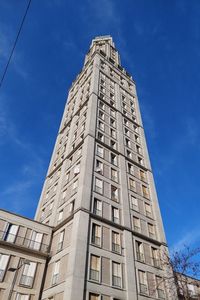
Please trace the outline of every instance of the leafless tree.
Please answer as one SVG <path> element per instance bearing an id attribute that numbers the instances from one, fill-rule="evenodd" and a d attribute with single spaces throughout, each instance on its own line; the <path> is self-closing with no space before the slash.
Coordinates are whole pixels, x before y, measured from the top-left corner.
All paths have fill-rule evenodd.
<path id="1" fill-rule="evenodd" d="M 175 251 L 170 255 L 166 252 L 163 253 L 161 261 L 163 266 L 166 270 L 166 274 L 165 282 L 168 287 L 169 291 L 175 295 L 175 289 L 178 294 L 178 298 L 184 300 L 196 299 L 200 299 L 200 280 L 198 280 L 200 273 L 200 248 L 196 248 L 192 249 L 188 246 L 184 246 L 182 250 Z"/>

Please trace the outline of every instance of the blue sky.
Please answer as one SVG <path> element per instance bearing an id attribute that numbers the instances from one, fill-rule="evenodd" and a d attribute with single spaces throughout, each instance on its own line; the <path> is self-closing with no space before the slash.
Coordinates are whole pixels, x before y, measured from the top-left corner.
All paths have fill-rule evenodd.
<path id="1" fill-rule="evenodd" d="M 111 34 L 120 53 L 123 66 L 132 74 L 137 84 L 137 88 L 156 185 L 168 243 L 171 248 L 180 248 L 182 244 L 199 245 L 200 239 L 200 186 L 199 182 L 200 156 L 200 129 L 199 125 L 200 101 L 200 1 L 172 0 L 87 0 L 83 1 L 61 0 L 33 0 L 14 55 L 0 93 L 0 207 L 28 216 L 33 217 L 39 197 L 65 104 L 67 93 L 71 83 L 83 65 L 84 56 L 88 50 L 92 38 L 98 35 Z M 27 1 L 1 0 L 0 5 L 0 71 L 2 71 L 7 59 L 26 5 Z"/>

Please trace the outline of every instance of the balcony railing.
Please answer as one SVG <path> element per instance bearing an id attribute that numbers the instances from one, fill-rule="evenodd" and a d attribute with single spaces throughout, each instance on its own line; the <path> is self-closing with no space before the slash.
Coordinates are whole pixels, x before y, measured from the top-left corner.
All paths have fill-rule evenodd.
<path id="1" fill-rule="evenodd" d="M 141 232 L 141 228 L 139 226 L 135 225 L 134 226 L 134 231 L 141 233 L 139 232 Z"/>
<path id="2" fill-rule="evenodd" d="M 3 280 L 5 270 L 0 269 L 0 282 L 4 281 Z"/>
<path id="3" fill-rule="evenodd" d="M 161 264 L 160 259 L 154 258 L 152 258 L 153 262 L 153 266 L 157 268 L 161 268 Z"/>
<path id="4" fill-rule="evenodd" d="M 165 299 L 165 294 L 164 290 L 160 289 L 158 289 L 157 288 L 158 298 Z"/>
<path id="5" fill-rule="evenodd" d="M 22 275 L 20 280 L 20 284 L 25 286 L 32 287 L 33 283 L 34 277 L 23 275 Z"/>
<path id="6" fill-rule="evenodd" d="M 97 186 L 95 186 L 95 191 L 98 193 L 102 194 L 103 193 L 103 189 Z"/>
<path id="7" fill-rule="evenodd" d="M 118 182 L 118 177 L 114 175 L 112 175 L 111 178 L 113 181 Z"/>
<path id="8" fill-rule="evenodd" d="M 144 254 L 140 252 L 135 253 L 137 254 L 137 260 L 141 262 L 144 262 L 145 260 Z"/>
<path id="9" fill-rule="evenodd" d="M 116 276 L 112 276 L 112 278 L 113 286 L 120 287 L 121 287 L 121 277 Z"/>
<path id="10" fill-rule="evenodd" d="M 60 241 L 57 245 L 57 252 L 60 252 L 63 248 L 63 240 L 61 243 Z"/>
<path id="11" fill-rule="evenodd" d="M 102 211 L 100 209 L 94 208 L 94 214 L 99 215 L 97 216 L 101 216 L 102 215 Z"/>
<path id="12" fill-rule="evenodd" d="M 90 279 L 97 281 L 99 281 L 99 271 L 92 269 L 90 269 Z"/>
<path id="13" fill-rule="evenodd" d="M 121 253 L 121 246 L 119 244 L 113 243 L 112 244 L 112 251 L 117 253 Z"/>
<path id="14" fill-rule="evenodd" d="M 0 241 L 4 241 L 9 243 L 28 248 L 46 253 L 48 252 L 49 248 L 49 246 L 43 243 L 40 243 L 36 241 L 29 239 L 26 238 L 18 235 L 9 234 L 8 235 L 6 231 L 0 231 Z M 9 236 L 9 240 L 8 238 Z"/>
<path id="15" fill-rule="evenodd" d="M 101 241 L 100 237 L 96 236 L 92 236 L 92 243 L 98 246 L 100 246 Z"/>
<path id="16" fill-rule="evenodd" d="M 119 224 L 119 218 L 115 217 L 113 217 L 113 222 L 117 224 Z"/>
<path id="17" fill-rule="evenodd" d="M 54 274 L 52 278 L 52 285 L 56 285 L 58 282 L 59 274 Z"/>
<path id="18" fill-rule="evenodd" d="M 146 284 L 144 284 L 140 283 L 140 293 L 144 294 L 148 294 L 148 289 Z"/>
<path id="19" fill-rule="evenodd" d="M 118 197 L 119 196 L 115 195 L 115 193 L 112 193 L 111 195 L 111 199 L 116 202 L 118 202 Z"/>

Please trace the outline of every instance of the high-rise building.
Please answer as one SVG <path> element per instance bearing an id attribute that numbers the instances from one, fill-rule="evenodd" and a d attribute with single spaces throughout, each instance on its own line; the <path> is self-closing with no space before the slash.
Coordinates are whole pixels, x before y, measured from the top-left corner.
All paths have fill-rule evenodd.
<path id="1" fill-rule="evenodd" d="M 119 54 L 110 36 L 101 36 L 94 39 L 86 56 L 83 68 L 70 88 L 66 105 L 49 167 L 34 221 L 30 221 L 32 227 L 42 226 L 40 230 L 32 229 L 30 240 L 26 247 L 15 245 L 23 251 L 33 251 L 31 246 L 35 242 L 34 256 L 31 260 L 36 261 L 39 267 L 26 264 L 30 257 L 23 256 L 22 265 L 22 270 L 15 271 L 15 282 L 10 293 L 14 295 L 11 299 L 76 300 L 122 300 L 168 298 L 167 291 L 163 280 L 165 273 L 160 262 L 160 251 L 166 247 L 166 242 L 149 158 L 145 138 L 136 91 L 135 82 L 125 69 L 121 66 Z M 14 221 L 10 222 L 4 217 L 6 224 L 2 225 L 2 243 L 8 247 L 9 240 L 6 240 L 11 229 L 15 237 L 12 243 L 16 244 L 18 228 L 12 229 Z M 27 290 L 27 284 L 20 291 L 18 285 L 24 272 L 26 276 L 25 280 L 32 289 Z M 4 277 L 8 262 L 0 256 L 0 269 L 4 268 L 2 279 Z M 44 243 L 44 235 L 49 248 L 49 255 L 39 247 Z M 36 282 L 41 290 L 38 294 L 34 292 Z M 18 217 L 18 227 L 23 226 Z M 21 267 L 19 257 L 17 267 Z"/>

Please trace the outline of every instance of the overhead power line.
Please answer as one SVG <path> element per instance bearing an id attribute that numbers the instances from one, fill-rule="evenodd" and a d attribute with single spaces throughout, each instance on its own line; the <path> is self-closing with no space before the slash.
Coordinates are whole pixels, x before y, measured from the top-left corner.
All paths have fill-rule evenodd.
<path id="1" fill-rule="evenodd" d="M 29 0 L 23 17 L 19 27 L 19 29 L 12 48 L 7 62 L 3 71 L 0 81 L 0 89 L 2 85 L 6 74 L 11 60 L 15 49 L 21 32 L 22 28 L 28 12 L 30 5 L 32 0 Z"/>

